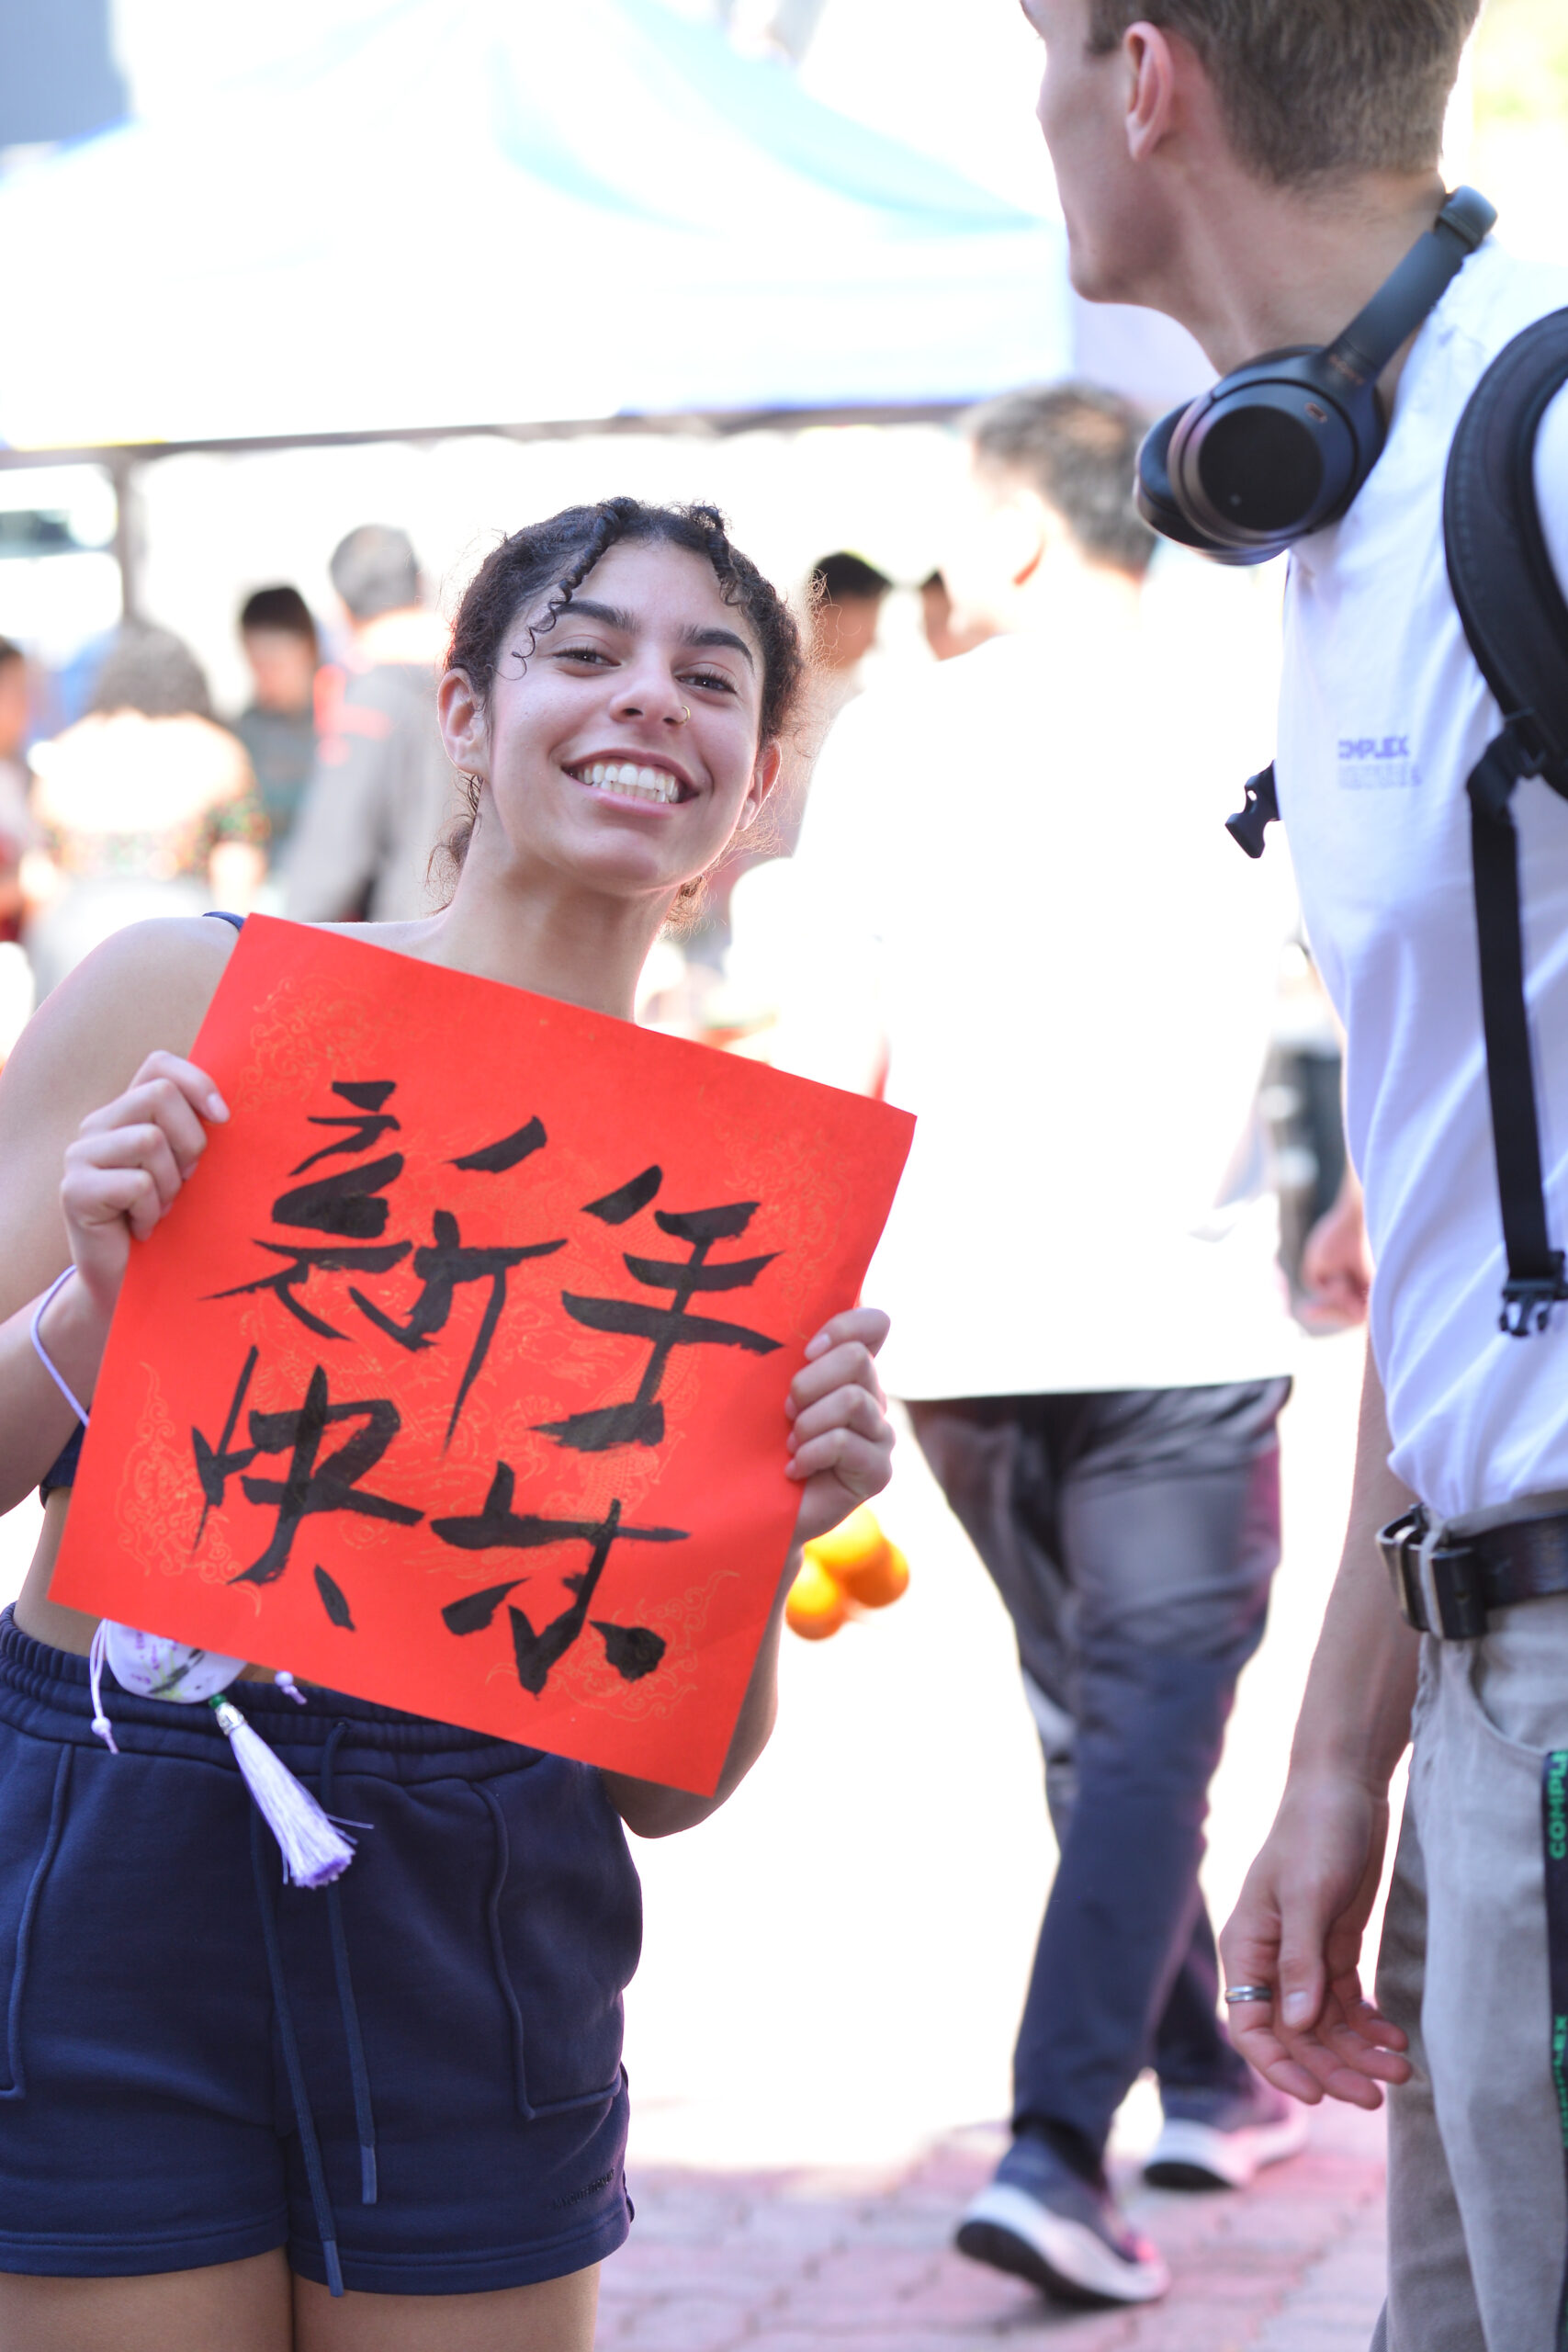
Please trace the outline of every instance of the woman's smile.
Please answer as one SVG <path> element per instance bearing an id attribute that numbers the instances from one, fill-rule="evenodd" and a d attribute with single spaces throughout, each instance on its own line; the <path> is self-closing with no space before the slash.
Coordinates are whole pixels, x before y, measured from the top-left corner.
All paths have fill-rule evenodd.
<path id="1" fill-rule="evenodd" d="M 648 806 L 669 807 L 695 797 L 695 787 L 684 769 L 660 758 L 631 754 L 594 753 L 584 759 L 562 763 L 565 773 L 590 790 L 614 799 Z"/>

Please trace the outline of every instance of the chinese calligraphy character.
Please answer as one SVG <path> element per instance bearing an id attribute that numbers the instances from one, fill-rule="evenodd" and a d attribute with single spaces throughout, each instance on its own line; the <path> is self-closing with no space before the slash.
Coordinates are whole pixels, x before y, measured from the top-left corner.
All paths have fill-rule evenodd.
<path id="1" fill-rule="evenodd" d="M 342 1339 L 344 1335 L 306 1306 L 300 1294 L 313 1272 L 383 1272 L 410 1254 L 412 1243 L 379 1243 L 389 1215 L 389 1204 L 380 1196 L 403 1170 L 403 1156 L 395 1152 L 286 1190 L 272 1204 L 276 1224 L 328 1234 L 342 1243 L 377 1243 L 369 1248 L 280 1244 L 258 1239 L 256 1247 L 286 1261 L 276 1272 L 211 1295 L 220 1298 L 272 1290 L 290 1315 L 319 1337 Z M 395 1090 L 395 1080 L 334 1080 L 331 1091 L 351 1105 L 351 1115 L 311 1116 L 309 1125 L 350 1131 L 300 1161 L 289 1173 L 297 1177 L 329 1157 L 367 1153 L 400 1123 L 383 1107 Z"/>
<path id="2" fill-rule="evenodd" d="M 590 1556 L 585 1570 L 562 1579 L 575 1597 L 569 1608 L 537 1631 L 522 1608 L 508 1606 L 518 1679 L 523 1688 L 536 1696 L 543 1693 L 551 1669 L 580 1637 L 615 1544 L 619 1540 L 665 1544 L 688 1541 L 686 1531 L 624 1525 L 619 1499 L 613 1500 L 603 1521 L 550 1520 L 513 1511 L 515 1477 L 510 1464 L 498 1462 L 483 1510 L 476 1515 L 434 1521 L 431 1529 L 442 1542 L 463 1550 L 534 1549 L 573 1541 L 588 1544 Z M 637 1680 L 657 1668 L 667 1647 L 662 1638 L 647 1627 L 626 1627 L 597 1619 L 592 1622 L 604 1643 L 607 1662 L 627 1681 Z M 499 1606 L 528 1577 L 524 1576 L 466 1596 L 442 1611 L 448 1632 L 462 1636 L 489 1628 Z"/>
<path id="3" fill-rule="evenodd" d="M 423 1510 L 361 1489 L 358 1483 L 380 1460 L 401 1427 L 401 1417 L 390 1399 L 331 1400 L 325 1369 L 316 1366 L 299 1410 L 249 1413 L 250 1446 L 231 1450 L 231 1440 L 259 1351 L 253 1348 L 246 1359 L 218 1449 L 213 1449 L 198 1429 L 191 1435 L 205 1504 L 197 1544 L 209 1510 L 223 1505 L 230 1477 L 239 1476 L 247 1501 L 277 1507 L 274 1535 L 258 1559 L 231 1581 L 268 1585 L 284 1573 L 299 1524 L 312 1514 L 344 1511 L 410 1527 L 423 1519 Z M 243 1476 L 259 1454 L 290 1454 L 287 1474 L 280 1479 Z M 328 1429 L 355 1419 L 365 1424 L 333 1453 L 318 1458 Z"/>
<path id="4" fill-rule="evenodd" d="M 715 1263 L 707 1256 L 714 1244 L 744 1234 L 759 1203 L 740 1202 L 687 1212 L 655 1211 L 655 1222 L 665 1234 L 690 1246 L 690 1257 L 677 1262 L 626 1253 L 623 1261 L 637 1283 L 672 1294 L 670 1306 L 561 1294 L 570 1316 L 590 1329 L 648 1340 L 652 1349 L 635 1397 L 627 1402 L 570 1415 L 564 1420 L 536 1425 L 566 1447 L 596 1453 L 631 1442 L 656 1447 L 664 1438 L 664 1411 L 658 1394 L 674 1348 L 719 1344 L 759 1355 L 773 1351 L 781 1343 L 756 1329 L 687 1311 L 693 1296 L 750 1287 L 778 1253 Z M 588 1212 L 613 1225 L 626 1222 L 654 1196 L 662 1176 L 654 1167 L 618 1192 L 589 1205 Z"/>

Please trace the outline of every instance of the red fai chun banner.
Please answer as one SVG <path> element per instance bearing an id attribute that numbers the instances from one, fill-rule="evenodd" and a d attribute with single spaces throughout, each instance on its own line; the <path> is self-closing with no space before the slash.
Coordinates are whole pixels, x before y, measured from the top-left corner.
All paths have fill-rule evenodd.
<path id="1" fill-rule="evenodd" d="M 715 1787 L 792 1533 L 800 1489 L 785 1477 L 785 1395 L 811 1333 L 854 1299 L 908 1149 L 907 1114 L 611 1019 L 312 929 L 255 918 L 246 924 L 193 1051 L 231 1109 L 170 1216 L 133 1257 L 111 1331 L 52 1596 L 68 1604 L 389 1704 L 699 1792 Z"/>

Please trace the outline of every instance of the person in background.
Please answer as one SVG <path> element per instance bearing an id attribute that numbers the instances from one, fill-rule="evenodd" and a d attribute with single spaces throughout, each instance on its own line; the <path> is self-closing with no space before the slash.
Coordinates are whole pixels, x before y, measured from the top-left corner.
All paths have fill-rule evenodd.
<path id="1" fill-rule="evenodd" d="M 0 944 L 19 939 L 22 901 L 20 876 L 21 859 L 31 840 L 30 790 L 31 779 L 24 752 L 30 712 L 27 667 L 21 647 L 0 636 Z"/>
<path id="2" fill-rule="evenodd" d="M 246 752 L 231 733 L 213 721 L 207 681 L 193 653 L 172 631 L 130 620 L 120 626 L 97 677 L 86 716 L 54 740 L 34 747 L 33 843 L 22 860 L 22 883 L 28 909 L 24 938 L 41 999 L 98 944 L 126 925 L 150 917 L 203 912 L 214 905 L 244 914 L 265 874 L 265 819 Z"/>
<path id="3" fill-rule="evenodd" d="M 865 688 L 868 657 L 874 653 L 884 601 L 894 585 L 888 576 L 857 554 L 840 550 L 823 557 L 812 567 L 807 584 L 808 664 L 800 716 L 767 820 L 767 848 L 740 854 L 715 894 L 716 903 L 759 858 L 788 858 L 798 842 L 816 756 L 838 714 Z"/>
<path id="4" fill-rule="evenodd" d="M 974 650 L 996 633 L 995 628 L 983 616 L 971 616 L 962 626 L 955 621 L 953 602 L 941 568 L 933 570 L 919 584 L 923 634 L 936 661 L 944 662 Z"/>
<path id="5" fill-rule="evenodd" d="M 350 533 L 335 548 L 328 570 L 353 633 L 353 655 L 343 696 L 318 749 L 315 768 L 300 806 L 284 867 L 284 913 L 297 921 L 409 921 L 431 912 L 431 850 L 462 812 L 457 785 L 443 747 L 435 708 L 436 665 L 444 650 L 440 618 L 425 606 L 417 560 L 407 534 L 392 526 L 367 524 Z"/>
<path id="6" fill-rule="evenodd" d="M 316 760 L 315 686 L 320 657 L 316 626 L 303 597 L 294 586 L 283 584 L 260 588 L 246 599 L 237 620 L 241 641 L 253 681 L 253 699 L 232 722 L 232 730 L 247 751 L 268 823 L 272 860 L 276 866 L 288 842 Z"/>
<path id="7" fill-rule="evenodd" d="M 893 583 L 887 576 L 859 556 L 845 550 L 825 556 L 813 568 L 809 580 L 812 667 L 845 680 L 852 677 L 875 642 L 883 602 Z"/>
<path id="8" fill-rule="evenodd" d="M 812 1077 L 885 1092 L 919 1122 L 873 1280 L 895 1313 L 884 1376 L 1011 1616 L 1060 1851 L 1016 2046 L 1012 2147 L 958 2232 L 963 2252 L 1069 2299 L 1136 2304 L 1165 2291 L 1167 2266 L 1113 2201 L 1103 2163 L 1113 2115 L 1145 2065 L 1157 2072 L 1166 2125 L 1147 2167 L 1156 2185 L 1236 2188 L 1303 2143 L 1301 2115 L 1237 2058 L 1219 2024 L 1216 1947 L 1198 1882 L 1208 1793 L 1239 1672 L 1260 1643 L 1280 1544 L 1277 1423 L 1295 1352 L 1255 1114 L 1291 907 L 1287 889 L 1238 857 L 1221 823 L 1255 739 L 1249 588 L 1187 564 L 1145 586 L 1154 540 L 1131 503 L 1141 417 L 1107 391 L 1073 386 L 1006 397 L 972 415 L 969 512 L 943 564 L 960 616 L 999 632 L 974 651 L 866 694 L 841 716 L 821 753 L 798 853 L 798 996 L 785 1002 L 775 1058 Z"/>
<path id="9" fill-rule="evenodd" d="M 730 909 L 733 893 L 764 868 L 774 869 L 761 888 L 768 898 L 781 887 L 781 871 L 796 848 L 818 752 L 839 712 L 864 689 L 864 666 L 874 647 L 883 604 L 894 582 L 858 554 L 838 550 L 818 560 L 806 582 L 808 659 L 799 712 L 784 749 L 780 777 L 757 836 L 731 853 L 706 879 L 699 909 L 684 928 L 680 944 L 689 976 L 698 977 L 705 1005 L 716 974 L 728 970 L 733 942 Z"/>

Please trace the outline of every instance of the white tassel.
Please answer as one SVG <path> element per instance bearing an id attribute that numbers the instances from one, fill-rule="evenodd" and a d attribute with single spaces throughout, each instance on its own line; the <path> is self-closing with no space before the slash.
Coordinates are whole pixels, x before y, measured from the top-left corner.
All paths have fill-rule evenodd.
<path id="1" fill-rule="evenodd" d="M 354 1845 L 334 1827 L 317 1802 L 260 1736 L 237 1706 L 226 1699 L 209 1700 L 220 1726 L 231 1743 L 238 1765 L 256 1804 L 277 1839 L 282 1854 L 286 1881 L 311 1889 L 324 1885 L 340 1876 L 353 1859 Z"/>

